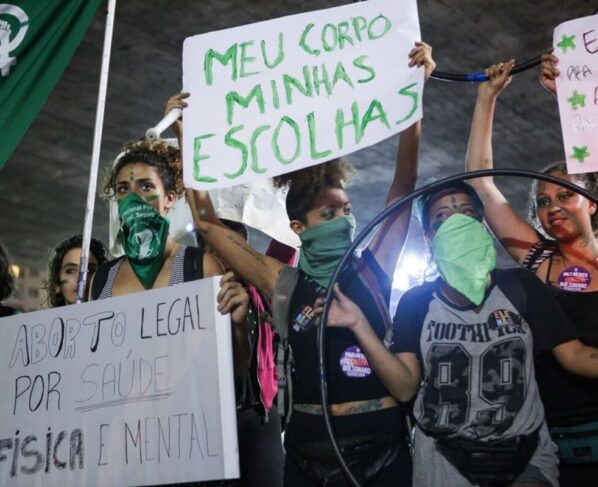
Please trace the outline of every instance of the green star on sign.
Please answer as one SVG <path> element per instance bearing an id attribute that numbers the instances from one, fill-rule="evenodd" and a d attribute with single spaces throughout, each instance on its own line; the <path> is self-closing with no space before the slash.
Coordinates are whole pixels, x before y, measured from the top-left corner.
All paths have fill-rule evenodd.
<path id="1" fill-rule="evenodd" d="M 569 48 L 573 50 L 576 48 L 574 41 L 575 35 L 567 36 L 563 33 L 561 41 L 556 45 L 562 49 L 563 53 L 566 53 L 566 50 Z"/>
<path id="2" fill-rule="evenodd" d="M 590 156 L 587 145 L 582 147 L 573 146 L 573 154 L 570 156 L 574 159 L 576 159 L 581 163 L 583 163 L 585 159 L 586 158 Z"/>
<path id="3" fill-rule="evenodd" d="M 566 100 L 571 104 L 571 108 L 575 110 L 579 107 L 585 107 L 585 100 L 586 96 L 583 94 L 578 93 L 576 89 L 570 98 Z"/>

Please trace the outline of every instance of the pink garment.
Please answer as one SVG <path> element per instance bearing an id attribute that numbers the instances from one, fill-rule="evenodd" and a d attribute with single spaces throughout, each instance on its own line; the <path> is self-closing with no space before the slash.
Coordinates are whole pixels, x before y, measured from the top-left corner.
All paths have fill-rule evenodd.
<path id="1" fill-rule="evenodd" d="M 272 326 L 265 318 L 266 314 L 266 306 L 261 295 L 254 286 L 249 285 L 248 290 L 250 298 L 257 315 L 258 334 L 257 347 L 257 377 L 260 388 L 260 399 L 266 411 L 270 411 L 274 399 L 278 391 L 278 374 L 274 352 L 274 334 Z M 294 265 L 297 253 L 296 249 L 285 245 L 275 240 L 271 240 L 270 244 L 265 254 L 273 257 L 285 264 L 290 265 Z"/>

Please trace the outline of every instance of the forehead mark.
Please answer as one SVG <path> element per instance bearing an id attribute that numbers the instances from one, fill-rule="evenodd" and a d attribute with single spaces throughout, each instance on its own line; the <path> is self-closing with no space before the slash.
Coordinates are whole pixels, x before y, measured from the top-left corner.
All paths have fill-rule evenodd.
<path id="1" fill-rule="evenodd" d="M 460 207 L 457 202 L 457 200 L 455 195 L 454 193 L 450 195 L 450 197 L 451 209 L 454 211 L 458 211 Z"/>

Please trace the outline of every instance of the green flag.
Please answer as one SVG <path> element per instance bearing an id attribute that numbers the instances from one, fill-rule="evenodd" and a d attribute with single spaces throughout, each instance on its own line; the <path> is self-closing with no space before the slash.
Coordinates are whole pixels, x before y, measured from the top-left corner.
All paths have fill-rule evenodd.
<path id="1" fill-rule="evenodd" d="M 4 3 L 0 1 L 0 169 L 5 164 L 41 108 L 63 72 L 80 42 L 102 0 L 14 0 L 10 3 Z"/>

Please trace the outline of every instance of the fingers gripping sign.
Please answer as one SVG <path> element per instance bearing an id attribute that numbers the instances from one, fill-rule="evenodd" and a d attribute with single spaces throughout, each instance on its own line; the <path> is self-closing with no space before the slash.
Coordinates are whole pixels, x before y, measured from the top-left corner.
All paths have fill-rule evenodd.
<path id="1" fill-rule="evenodd" d="M 415 66 L 420 67 L 424 66 L 425 74 L 425 80 L 427 80 L 435 69 L 436 68 L 436 64 L 432 56 L 432 47 L 424 42 L 416 42 L 414 48 L 410 51 L 409 56 L 410 60 L 409 65 L 411 67 Z"/>
<path id="2" fill-rule="evenodd" d="M 556 77 L 558 77 L 560 73 L 556 66 L 558 63 L 558 58 L 553 53 L 555 49 L 551 48 L 541 56 L 541 68 L 539 80 L 542 86 L 548 90 L 551 93 L 556 96 Z"/>
<path id="3" fill-rule="evenodd" d="M 222 278 L 220 282 L 221 288 L 217 296 L 218 307 L 218 311 L 222 314 L 230 313 L 232 322 L 235 325 L 244 324 L 249 308 L 249 295 L 240 282 L 236 281 L 233 271 L 228 271 Z"/>

